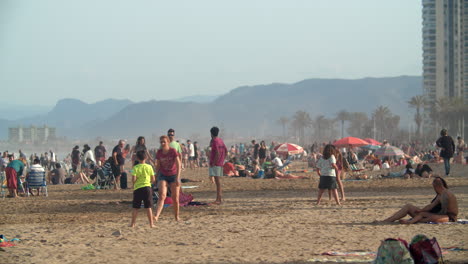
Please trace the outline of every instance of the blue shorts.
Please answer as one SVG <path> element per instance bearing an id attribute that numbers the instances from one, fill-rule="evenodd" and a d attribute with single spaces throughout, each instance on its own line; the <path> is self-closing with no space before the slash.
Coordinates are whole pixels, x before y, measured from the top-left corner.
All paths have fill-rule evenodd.
<path id="1" fill-rule="evenodd" d="M 165 176 L 160 173 L 158 173 L 158 179 L 157 177 L 158 182 L 162 181 L 166 181 L 169 184 L 175 182 L 176 182 L 176 177 L 177 179 L 176 175 L 169 176 Z"/>

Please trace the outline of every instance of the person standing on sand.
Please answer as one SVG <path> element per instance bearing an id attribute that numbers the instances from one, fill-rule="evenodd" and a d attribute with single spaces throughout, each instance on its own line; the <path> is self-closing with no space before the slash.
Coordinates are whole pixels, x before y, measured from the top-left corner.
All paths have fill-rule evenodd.
<path id="1" fill-rule="evenodd" d="M 412 224 L 420 222 L 435 222 L 439 223 L 448 222 L 456 222 L 458 214 L 458 204 L 455 195 L 449 191 L 446 181 L 440 177 L 435 177 L 432 183 L 434 190 L 437 194 L 430 204 L 421 209 L 413 205 L 409 204 L 406 205 L 401 209 L 390 217 L 381 222 L 390 223 L 400 219 L 399 222 L 403 224 Z M 410 220 L 401 220 L 404 216 L 409 215 L 413 218 Z"/>
<path id="2" fill-rule="evenodd" d="M 120 139 L 122 140 L 119 140 L 118 145 L 113 148 L 112 155 L 112 160 L 113 162 L 111 163 L 112 167 L 112 171 L 114 175 L 115 179 L 115 184 L 114 189 L 119 189 L 120 183 L 120 179 L 121 175 L 124 170 L 125 159 L 122 152 L 125 145 L 125 140 Z"/>
<path id="3" fill-rule="evenodd" d="M 222 189 L 220 179 L 223 175 L 223 167 L 225 159 L 227 153 L 227 149 L 222 139 L 218 137 L 219 133 L 219 127 L 212 127 L 210 130 L 212 140 L 211 138 L 210 148 L 211 148 L 209 164 L 209 175 L 216 185 L 217 196 L 215 202 L 212 203 L 218 205 L 222 203 Z"/>
<path id="4" fill-rule="evenodd" d="M 338 174 L 338 168 L 336 164 L 336 159 L 333 154 L 334 146 L 330 144 L 325 146 L 323 151 L 323 155 L 321 159 L 317 163 L 317 173 L 320 178 L 318 196 L 316 205 L 319 205 L 321 201 L 322 196 L 325 190 L 327 189 L 332 192 L 335 199 L 337 205 L 341 205 L 338 197 L 337 186 L 336 178 Z"/>
<path id="5" fill-rule="evenodd" d="M 153 202 L 151 184 L 155 182 L 155 178 L 154 173 L 152 166 L 146 163 L 147 156 L 146 151 L 140 149 L 135 156 L 139 163 L 132 168 L 132 182 L 134 187 L 133 198 L 133 205 L 132 218 L 131 222 L 130 227 L 135 227 L 138 211 L 141 207 L 141 203 L 144 202 L 144 208 L 146 209 L 149 222 L 151 228 L 154 227 L 152 208 Z"/>
<path id="6" fill-rule="evenodd" d="M 7 166 L 5 170 L 6 177 L 8 190 L 9 190 L 9 194 L 7 197 L 11 198 L 15 198 L 18 196 L 17 191 L 18 187 L 22 187 L 20 182 L 18 182 L 19 176 L 21 176 L 23 173 L 24 168 L 26 163 L 19 159 L 15 160 L 13 160 L 13 154 L 8 157 L 11 159 Z"/>
<path id="7" fill-rule="evenodd" d="M 98 146 L 96 146 L 94 150 L 95 156 L 97 163 L 98 166 L 103 166 L 106 160 L 106 151 L 107 153 L 105 146 L 103 145 L 103 141 L 100 141 Z"/>
<path id="8" fill-rule="evenodd" d="M 79 165 L 80 163 L 80 154 L 79 147 L 77 144 L 73 149 L 71 153 L 72 170 L 74 174 L 75 172 L 76 174 Z"/>
<path id="9" fill-rule="evenodd" d="M 341 201 L 345 201 L 346 200 L 345 196 L 344 187 L 342 180 L 344 180 L 346 175 L 346 171 L 349 169 L 349 165 L 347 161 L 343 156 L 338 148 L 334 147 L 334 154 L 336 158 L 336 165 L 338 169 L 338 173 L 336 176 L 336 178 L 340 194 L 341 194 Z"/>
<path id="10" fill-rule="evenodd" d="M 180 145 L 175 139 L 175 130 L 171 128 L 170 128 L 167 133 L 167 135 L 169 138 L 170 142 L 169 146 L 172 148 L 174 148 L 177 152 L 180 158 L 182 158 L 182 149 Z"/>
<path id="11" fill-rule="evenodd" d="M 181 183 L 180 175 L 181 171 L 181 162 L 180 157 L 174 148 L 169 147 L 169 137 L 165 136 L 161 136 L 160 139 L 161 148 L 157 151 L 156 158 L 156 171 L 158 175 L 157 181 L 158 183 L 158 189 L 159 195 L 155 217 L 154 218 L 157 222 L 162 211 L 167 194 L 167 186 L 169 185 L 171 191 L 172 205 L 174 209 L 174 213 L 176 221 L 179 221 L 179 194 Z"/>
<path id="12" fill-rule="evenodd" d="M 437 147 L 441 148 L 440 157 L 442 157 L 444 161 L 445 172 L 446 176 L 449 176 L 450 172 L 450 160 L 453 156 L 455 151 L 455 145 L 453 140 L 451 136 L 449 136 L 447 131 L 446 129 L 442 129 L 440 133 L 441 136 L 436 142 Z"/>

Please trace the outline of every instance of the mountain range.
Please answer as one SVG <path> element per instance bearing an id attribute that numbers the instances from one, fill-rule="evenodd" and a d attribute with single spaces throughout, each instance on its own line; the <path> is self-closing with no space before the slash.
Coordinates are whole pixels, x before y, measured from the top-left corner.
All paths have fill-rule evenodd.
<path id="1" fill-rule="evenodd" d="M 407 102 L 411 97 L 422 93 L 422 78 L 418 76 L 398 76 L 400 77 L 368 78 L 352 80 L 338 79 L 309 79 L 291 84 L 274 83 L 267 85 L 245 86 L 234 89 L 224 95 L 209 97 L 198 96 L 183 98 L 176 101 L 161 101 L 133 102 L 129 100 L 118 100 L 110 99 L 91 104 L 74 99 L 61 99 L 48 113 L 14 120 L 0 120 L 0 139 L 8 138 L 8 127 L 13 126 L 46 125 L 56 127 L 58 136 L 70 138 L 131 138 L 141 135 L 147 136 L 164 134 L 172 126 L 180 137 L 192 137 L 196 135 L 207 135 L 211 126 L 216 125 L 233 137 L 241 136 L 258 137 L 281 134 L 281 129 L 277 121 L 280 117 L 291 117 L 296 111 L 301 110 L 308 112 L 312 118 L 321 114 L 332 117 L 341 110 L 370 113 L 379 105 L 388 106 L 393 113 L 400 115 L 403 121 L 411 119 Z M 202 97 L 207 101 L 195 102 Z"/>

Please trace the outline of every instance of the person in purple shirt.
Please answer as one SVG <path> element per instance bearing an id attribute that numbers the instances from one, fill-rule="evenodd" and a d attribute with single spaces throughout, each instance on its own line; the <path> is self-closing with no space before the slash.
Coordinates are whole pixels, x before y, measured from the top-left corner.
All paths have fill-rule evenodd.
<path id="1" fill-rule="evenodd" d="M 221 186 L 220 177 L 223 176 L 223 167 L 227 151 L 227 149 L 222 139 L 218 137 L 219 131 L 219 127 L 212 127 L 210 131 L 212 140 L 211 139 L 210 148 L 211 148 L 209 166 L 209 175 L 214 181 L 216 185 L 217 195 L 216 200 L 212 203 L 218 205 L 222 203 L 222 190 Z"/>

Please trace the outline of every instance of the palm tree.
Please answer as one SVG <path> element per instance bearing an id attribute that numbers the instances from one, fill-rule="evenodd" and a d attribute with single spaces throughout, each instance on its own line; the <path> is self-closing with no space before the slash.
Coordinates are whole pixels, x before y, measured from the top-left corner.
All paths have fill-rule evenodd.
<path id="1" fill-rule="evenodd" d="M 389 108 L 385 106 L 379 106 L 373 113 L 373 119 L 375 120 L 376 126 L 376 130 L 377 128 L 380 133 L 378 138 L 381 140 L 383 138 L 384 132 L 386 128 L 386 120 L 392 116 L 391 112 Z"/>
<path id="2" fill-rule="evenodd" d="M 354 113 L 350 113 L 350 125 L 348 129 L 348 133 L 352 136 L 359 137 L 366 137 L 363 132 L 367 125 L 369 121 L 368 115 L 366 113 L 362 112 L 352 112 Z"/>
<path id="3" fill-rule="evenodd" d="M 351 116 L 350 117 L 350 113 L 345 110 L 341 110 L 341 111 L 337 113 L 337 115 L 336 120 L 340 120 L 341 122 L 341 138 L 345 137 L 344 136 L 344 123 L 345 121 L 349 121 Z"/>
<path id="4" fill-rule="evenodd" d="M 315 134 L 318 139 L 321 140 L 322 134 L 322 132 L 326 125 L 326 119 L 324 115 L 320 115 L 316 117 L 314 122 L 315 126 Z"/>
<path id="5" fill-rule="evenodd" d="M 299 135 L 299 140 L 300 140 L 302 144 L 304 139 L 304 132 L 307 127 L 311 126 L 312 122 L 312 121 L 308 113 L 304 111 L 297 111 L 293 117 L 292 125 L 296 128 L 298 129 Z"/>
<path id="6" fill-rule="evenodd" d="M 290 120 L 286 117 L 281 117 L 277 122 L 282 126 L 283 132 L 283 141 L 287 140 L 286 139 L 286 126 L 289 121 Z"/>
<path id="7" fill-rule="evenodd" d="M 424 96 L 418 95 L 419 96 L 414 96 L 408 101 L 409 107 L 414 108 L 416 109 L 416 113 L 414 119 L 415 122 L 417 126 L 417 135 L 420 136 L 421 134 L 421 129 L 422 117 L 420 112 L 421 108 L 422 108 L 427 104 L 426 100 Z"/>

